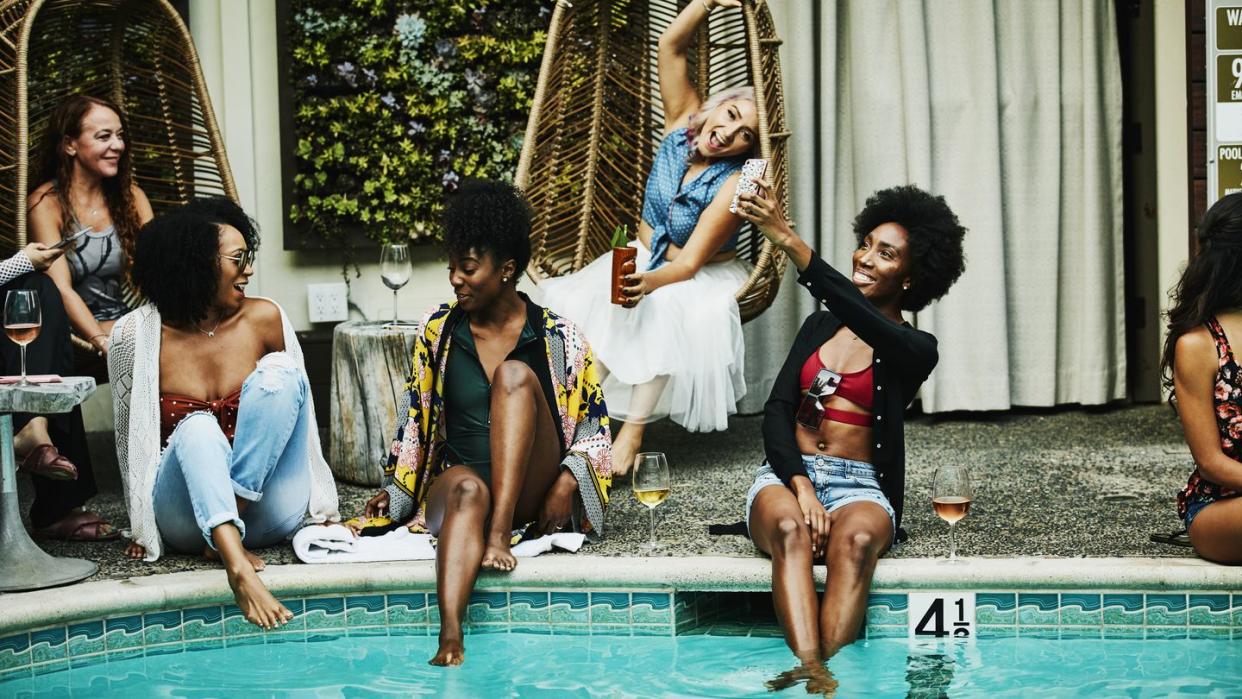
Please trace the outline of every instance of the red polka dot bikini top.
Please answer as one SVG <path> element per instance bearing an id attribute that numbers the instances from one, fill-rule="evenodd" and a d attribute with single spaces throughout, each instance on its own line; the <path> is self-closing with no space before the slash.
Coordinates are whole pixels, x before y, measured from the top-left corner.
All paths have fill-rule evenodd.
<path id="1" fill-rule="evenodd" d="M 180 421 L 190 414 L 204 411 L 212 413 L 216 418 L 227 439 L 232 443 L 234 437 L 241 394 L 241 388 L 220 399 L 212 401 L 205 401 L 191 397 L 174 394 L 160 394 L 159 407 L 161 438 L 161 444 L 165 444 Z"/>

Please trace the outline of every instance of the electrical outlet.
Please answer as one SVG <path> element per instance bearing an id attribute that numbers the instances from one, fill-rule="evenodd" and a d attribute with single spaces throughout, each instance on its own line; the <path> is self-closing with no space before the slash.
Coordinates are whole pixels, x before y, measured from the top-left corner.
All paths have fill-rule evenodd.
<path id="1" fill-rule="evenodd" d="M 348 296 L 348 287 L 343 281 L 334 283 L 307 284 L 308 313 L 310 322 L 314 323 L 327 322 L 335 322 L 347 320 L 348 314 L 347 302 Z"/>

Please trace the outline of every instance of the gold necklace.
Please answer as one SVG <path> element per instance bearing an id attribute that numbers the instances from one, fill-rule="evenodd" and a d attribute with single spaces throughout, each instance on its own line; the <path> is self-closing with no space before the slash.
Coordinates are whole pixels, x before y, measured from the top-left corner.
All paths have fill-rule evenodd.
<path id="1" fill-rule="evenodd" d="M 196 324 L 196 329 L 210 338 L 214 338 L 216 330 L 217 330 L 222 322 L 223 318 L 220 318 L 210 332 L 203 330 L 199 324 Z"/>

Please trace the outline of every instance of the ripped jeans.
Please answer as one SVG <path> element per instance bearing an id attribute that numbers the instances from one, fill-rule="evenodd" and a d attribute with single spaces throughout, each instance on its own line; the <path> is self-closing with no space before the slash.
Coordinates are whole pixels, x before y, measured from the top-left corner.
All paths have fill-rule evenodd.
<path id="1" fill-rule="evenodd" d="M 213 548 L 212 529 L 229 521 L 237 526 L 247 548 L 269 546 L 291 536 L 303 522 L 309 502 L 311 483 L 309 468 L 309 430 L 315 429 L 310 417 L 307 377 L 285 352 L 266 354 L 243 383 L 233 444 L 229 443 L 214 415 L 209 412 L 192 413 L 180 421 L 170 436 L 159 467 L 153 492 L 155 519 L 161 536 L 171 550 L 184 553 L 202 553 L 204 542 Z M 250 502 L 239 515 L 237 499 Z"/>

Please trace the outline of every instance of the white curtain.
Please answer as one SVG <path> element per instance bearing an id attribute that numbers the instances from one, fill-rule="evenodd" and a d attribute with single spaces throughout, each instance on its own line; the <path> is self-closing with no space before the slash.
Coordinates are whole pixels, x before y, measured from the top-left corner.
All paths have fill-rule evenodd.
<path id="1" fill-rule="evenodd" d="M 792 214 L 799 232 L 831 263 L 847 267 L 854 244 L 851 222 L 869 194 L 889 186 L 912 183 L 945 197 L 966 228 L 967 269 L 949 294 L 910 320 L 939 337 L 941 361 L 920 394 L 926 411 L 987 410 L 1069 403 L 1096 404 L 1126 397 L 1122 251 L 1121 83 L 1112 0 L 842 0 L 837 2 L 771 1 L 784 43 L 782 51 L 786 101 L 793 135 L 790 149 Z M 740 410 L 758 412 L 801 319 L 813 309 L 813 301 L 788 279 L 772 309 L 746 327 L 749 392 Z"/>

